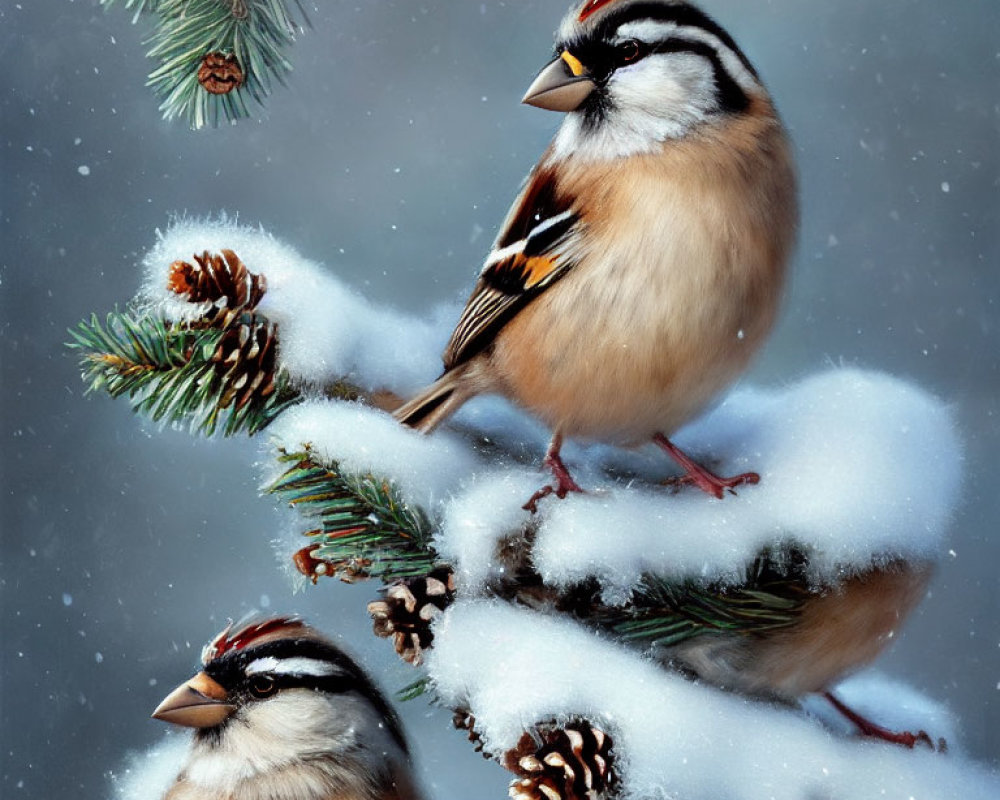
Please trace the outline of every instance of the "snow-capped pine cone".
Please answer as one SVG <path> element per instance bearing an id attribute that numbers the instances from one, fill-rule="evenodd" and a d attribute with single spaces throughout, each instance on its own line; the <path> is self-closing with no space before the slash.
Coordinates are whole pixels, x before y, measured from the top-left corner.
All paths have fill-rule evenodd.
<path id="1" fill-rule="evenodd" d="M 227 327 L 238 314 L 253 311 L 266 293 L 267 285 L 265 276 L 252 273 L 232 250 L 223 249 L 220 255 L 214 255 L 206 251 L 193 257 L 193 263 L 179 260 L 170 265 L 167 284 L 168 289 L 179 295 L 184 295 L 189 302 L 197 304 L 208 303 L 212 305 L 204 316 L 204 322 L 221 327 Z"/>

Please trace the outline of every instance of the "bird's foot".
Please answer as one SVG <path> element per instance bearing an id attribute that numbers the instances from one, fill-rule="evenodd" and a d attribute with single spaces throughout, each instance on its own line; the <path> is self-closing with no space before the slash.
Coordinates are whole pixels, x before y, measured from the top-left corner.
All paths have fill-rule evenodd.
<path id="1" fill-rule="evenodd" d="M 935 743 L 926 731 L 920 730 L 915 733 L 908 731 L 893 731 L 877 724 L 863 716 L 846 705 L 830 692 L 825 692 L 824 696 L 838 712 L 856 726 L 859 736 L 877 739 L 912 749 L 918 744 L 925 745 L 934 751 L 944 753 L 948 751 L 946 739 L 939 737 Z"/>
<path id="2" fill-rule="evenodd" d="M 583 493 L 585 492 L 575 481 L 559 455 L 559 445 L 561 441 L 554 440 L 543 462 L 552 472 L 555 479 L 555 485 L 546 485 L 534 494 L 522 507 L 533 514 L 537 513 L 539 501 L 548 496 L 553 494 L 560 499 L 564 499 L 570 492 Z"/>
<path id="3" fill-rule="evenodd" d="M 534 493 L 522 507 L 524 509 L 528 511 L 532 514 L 536 514 L 538 510 L 538 502 L 544 498 L 556 492 L 556 489 L 550 485 L 546 485 Z"/>
<path id="4" fill-rule="evenodd" d="M 532 497 L 521 507 L 533 514 L 537 513 L 539 501 L 548 496 L 553 494 L 560 499 L 564 499 L 570 492 L 585 493 L 584 490 L 571 480 L 570 485 L 565 485 L 557 484 L 556 486 L 548 485 L 544 486 L 532 495 Z"/>
<path id="5" fill-rule="evenodd" d="M 688 473 L 684 475 L 665 479 L 662 483 L 667 486 L 678 487 L 689 485 L 693 485 L 705 492 L 721 499 L 726 490 L 735 495 L 734 488 L 744 485 L 753 485 L 759 483 L 760 477 L 758 473 L 749 472 L 730 477 L 722 477 L 703 469 L 700 473 Z"/>
<path id="6" fill-rule="evenodd" d="M 736 487 L 744 485 L 752 485 L 760 483 L 760 475 L 752 471 L 729 477 L 725 477 L 717 475 L 695 461 L 660 433 L 654 437 L 654 442 L 668 453 L 685 471 L 684 475 L 664 481 L 664 485 L 675 486 L 693 485 L 706 493 L 722 499 L 726 490 L 733 494 Z"/>

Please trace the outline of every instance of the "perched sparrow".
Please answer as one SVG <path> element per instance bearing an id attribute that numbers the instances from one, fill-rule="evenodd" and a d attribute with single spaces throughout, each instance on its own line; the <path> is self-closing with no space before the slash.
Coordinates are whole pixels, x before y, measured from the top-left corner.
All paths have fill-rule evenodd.
<path id="1" fill-rule="evenodd" d="M 416 800 L 420 797 L 411 774 L 407 745 L 398 719 L 382 695 L 357 664 L 317 632 L 296 619 L 276 618 L 224 630 L 202 651 L 203 670 L 164 699 L 152 717 L 196 729 L 187 762 L 164 800 Z"/>
<path id="2" fill-rule="evenodd" d="M 588 0 L 572 8 L 556 35 L 558 57 L 541 71 L 523 102 L 568 114 L 513 205 L 444 354 L 445 374 L 395 413 L 399 421 L 428 432 L 476 394 L 502 393 L 544 421 L 555 432 L 545 460 L 557 482 L 534 497 L 580 490 L 560 459 L 560 447 L 565 435 L 632 446 L 653 439 L 685 469 L 683 481 L 721 498 L 724 489 L 760 479 L 753 472 L 726 479 L 712 474 L 677 449 L 666 437 L 701 411 L 743 371 L 773 325 L 797 225 L 796 183 L 788 142 L 772 102 L 754 67 L 725 30 L 693 5 L 679 0 Z"/>

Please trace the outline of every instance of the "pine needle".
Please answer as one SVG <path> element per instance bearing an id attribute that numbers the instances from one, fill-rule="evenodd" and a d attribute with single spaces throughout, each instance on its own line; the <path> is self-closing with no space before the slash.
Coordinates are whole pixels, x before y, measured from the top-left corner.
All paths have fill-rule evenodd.
<path id="1" fill-rule="evenodd" d="M 395 696 L 398 702 L 408 702 L 418 698 L 432 691 L 432 683 L 430 678 L 425 676 L 396 691 Z"/>

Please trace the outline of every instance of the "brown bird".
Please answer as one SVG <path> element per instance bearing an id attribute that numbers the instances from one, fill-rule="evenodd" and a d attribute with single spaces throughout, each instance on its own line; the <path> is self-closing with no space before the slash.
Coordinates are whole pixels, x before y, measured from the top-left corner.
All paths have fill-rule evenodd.
<path id="1" fill-rule="evenodd" d="M 474 395 L 501 393 L 546 423 L 554 432 L 545 460 L 556 480 L 529 500 L 528 507 L 547 494 L 581 491 L 559 456 L 564 436 L 631 446 L 654 440 L 686 470 L 680 479 L 720 498 L 725 489 L 760 480 L 754 472 L 725 478 L 713 474 L 675 447 L 666 437 L 700 412 L 746 368 L 773 325 L 797 226 L 796 182 L 788 140 L 768 93 L 748 58 L 720 25 L 689 3 L 678 0 L 588 0 L 572 8 L 557 34 L 558 57 L 542 70 L 524 98 L 525 103 L 567 113 L 564 122 L 515 201 L 444 353 L 444 373 L 437 381 L 394 413 L 400 421 L 424 431 L 432 430 Z"/>
<path id="2" fill-rule="evenodd" d="M 153 713 L 153 718 L 196 729 L 187 761 L 164 800 L 419 800 L 420 796 L 411 769 L 407 744 L 398 719 L 381 693 L 353 660 L 312 628 L 294 618 L 274 618 L 224 629 L 202 652 L 204 669 L 165 698 Z"/>

